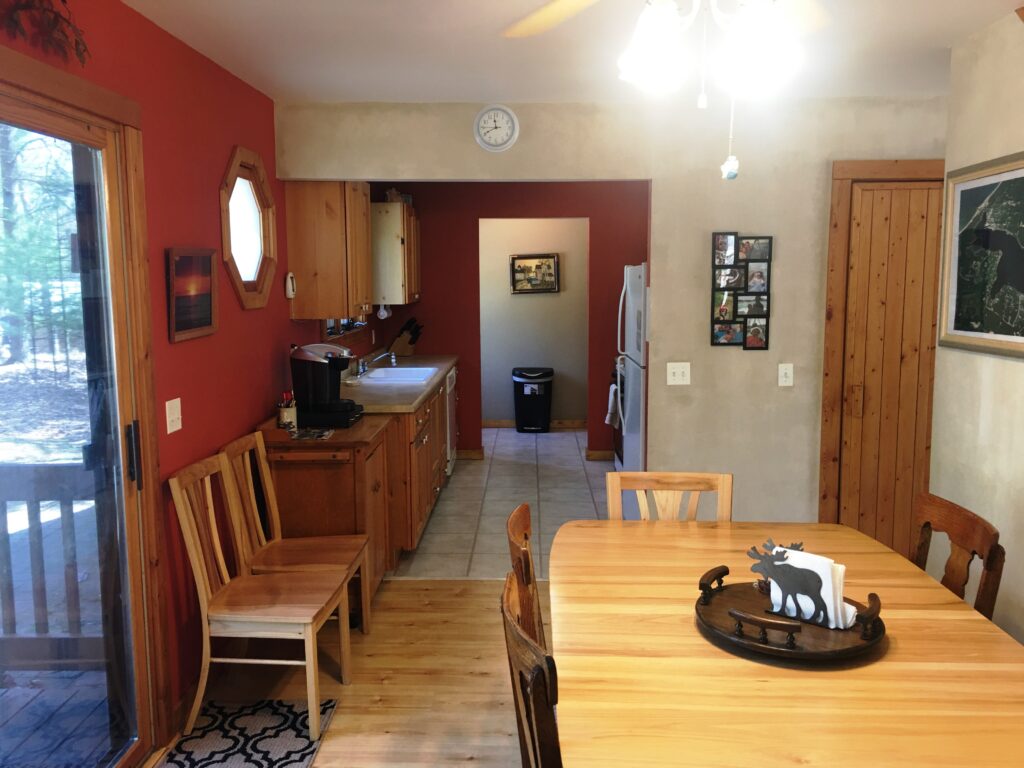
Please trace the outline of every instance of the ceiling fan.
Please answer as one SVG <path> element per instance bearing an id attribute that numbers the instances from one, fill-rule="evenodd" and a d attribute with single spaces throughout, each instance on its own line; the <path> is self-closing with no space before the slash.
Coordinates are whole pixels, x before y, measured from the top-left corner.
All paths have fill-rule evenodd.
<path id="1" fill-rule="evenodd" d="M 545 4 L 504 30 L 502 34 L 507 38 L 523 38 L 543 34 L 570 20 L 596 4 L 600 0 L 549 0 Z M 821 6 L 820 0 L 769 0 L 773 2 L 780 2 L 785 5 L 794 23 L 805 31 L 822 26 L 825 22 L 827 15 Z M 691 11 L 685 15 L 690 22 L 696 17 L 702 5 L 699 0 L 688 0 L 692 5 Z M 722 16 L 718 0 L 709 0 L 713 15 Z M 737 0 L 733 5 L 741 5 L 743 0 Z M 686 0 L 679 4 L 685 6 Z"/>

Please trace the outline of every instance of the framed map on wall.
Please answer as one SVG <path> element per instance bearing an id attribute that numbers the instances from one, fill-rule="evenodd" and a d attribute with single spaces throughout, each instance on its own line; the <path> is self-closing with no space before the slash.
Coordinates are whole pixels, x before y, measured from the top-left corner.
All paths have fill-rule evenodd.
<path id="1" fill-rule="evenodd" d="M 947 175 L 944 250 L 939 344 L 1024 357 L 1024 152 L 951 172 Z"/>

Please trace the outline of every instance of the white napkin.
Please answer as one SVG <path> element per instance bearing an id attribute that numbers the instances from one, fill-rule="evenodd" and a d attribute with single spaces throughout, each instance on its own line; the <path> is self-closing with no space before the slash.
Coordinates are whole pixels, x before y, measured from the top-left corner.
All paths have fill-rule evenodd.
<path id="1" fill-rule="evenodd" d="M 616 429 L 620 426 L 620 417 L 618 403 L 618 390 L 617 385 L 613 383 L 610 387 L 608 403 L 608 411 L 604 422 Z"/>
<path id="2" fill-rule="evenodd" d="M 837 564 L 829 558 L 798 550 L 776 547 L 772 554 L 787 553 L 786 562 L 795 567 L 813 571 L 821 579 L 821 589 L 816 602 L 812 596 L 801 594 L 788 598 L 784 607 L 782 604 L 783 594 L 775 580 L 770 580 L 770 592 L 773 611 L 796 618 L 798 607 L 800 612 L 800 619 L 813 620 L 820 615 L 823 606 L 827 619 L 823 624 L 832 629 L 847 629 L 855 623 L 856 609 L 842 600 L 845 572 L 845 565 Z"/>

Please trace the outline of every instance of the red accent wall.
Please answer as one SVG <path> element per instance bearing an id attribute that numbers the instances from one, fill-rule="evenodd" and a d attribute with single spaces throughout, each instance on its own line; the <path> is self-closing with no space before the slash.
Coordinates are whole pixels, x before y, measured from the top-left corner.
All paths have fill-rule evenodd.
<path id="1" fill-rule="evenodd" d="M 317 338 L 316 323 L 292 323 L 280 281 L 287 270 L 283 185 L 276 180 L 273 101 L 117 0 L 91 0 L 70 4 L 93 55 L 83 69 L 74 59 L 68 65 L 21 42 L 0 36 L 2 43 L 135 100 L 141 106 L 150 269 L 154 364 L 161 481 L 177 469 L 212 453 L 268 416 L 288 379 L 287 356 L 289 342 L 306 343 Z M 279 261 L 268 307 L 258 310 L 242 311 L 222 264 L 218 272 L 219 330 L 213 335 L 172 345 L 168 342 L 164 250 L 171 246 L 215 247 L 220 252 L 219 187 L 232 150 L 239 143 L 261 154 L 272 183 L 277 209 Z M 179 703 L 196 680 L 199 635 L 195 593 L 176 519 L 169 503 L 162 509 L 165 545 L 161 560 L 168 588 L 164 606 L 172 671 L 171 690 L 154 692 Z M 184 429 L 172 435 L 165 434 L 164 401 L 181 397 Z"/>
<path id="2" fill-rule="evenodd" d="M 412 196 L 421 225 L 422 301 L 409 307 L 397 308 L 389 323 L 414 315 L 426 328 L 416 348 L 417 353 L 434 354 L 456 353 L 460 356 L 459 407 L 459 449 L 481 448 L 481 385 L 479 259 L 479 218 L 534 218 L 587 217 L 590 221 L 588 325 L 588 447 L 594 450 L 612 450 L 611 429 L 604 424 L 608 391 L 616 353 L 616 317 L 624 266 L 648 260 L 650 216 L 650 181 L 633 181 L 563 182 L 437 182 L 373 184 L 373 200 L 383 200 L 383 191 L 392 186 Z"/>

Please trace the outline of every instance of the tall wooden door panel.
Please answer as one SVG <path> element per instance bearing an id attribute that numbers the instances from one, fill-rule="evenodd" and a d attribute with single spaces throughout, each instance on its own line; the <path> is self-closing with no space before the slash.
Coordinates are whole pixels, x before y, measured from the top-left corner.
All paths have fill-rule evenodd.
<path id="1" fill-rule="evenodd" d="M 905 554 L 910 554 L 911 501 L 916 492 L 927 490 L 930 422 L 942 196 L 941 183 L 933 182 L 853 183 L 851 196 L 842 388 L 841 445 L 838 486 L 839 522 L 854 527 Z"/>

